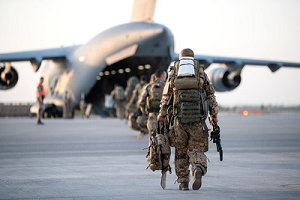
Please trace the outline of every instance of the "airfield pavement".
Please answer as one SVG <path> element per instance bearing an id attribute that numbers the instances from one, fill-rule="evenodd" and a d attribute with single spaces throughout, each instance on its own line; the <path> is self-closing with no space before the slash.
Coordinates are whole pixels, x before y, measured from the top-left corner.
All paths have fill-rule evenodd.
<path id="1" fill-rule="evenodd" d="M 146 170 L 147 164 L 145 156 L 148 143 L 147 137 L 140 141 L 136 139 L 138 132 L 130 129 L 124 119 L 100 118 L 93 116 L 89 119 L 82 119 L 78 116 L 73 119 L 44 119 L 45 125 L 37 127 L 35 118 L 0 118 L 0 200 L 7 199 L 105 199 L 173 199 L 279 199 L 300 199 L 300 114 L 246 116 L 223 114 L 219 115 L 221 131 L 222 146 L 224 151 L 224 161 L 219 161 L 219 155 L 216 151 L 216 146 L 210 141 L 210 150 L 207 154 L 210 161 L 208 165 L 208 173 L 203 178 L 202 187 L 198 191 L 191 190 L 191 182 L 189 191 L 178 191 L 178 183 L 174 184 L 176 180 L 174 162 L 174 149 L 172 150 L 171 165 L 173 173 L 167 175 L 167 187 L 163 190 L 160 185 L 160 171 L 152 172 L 150 169 Z"/>

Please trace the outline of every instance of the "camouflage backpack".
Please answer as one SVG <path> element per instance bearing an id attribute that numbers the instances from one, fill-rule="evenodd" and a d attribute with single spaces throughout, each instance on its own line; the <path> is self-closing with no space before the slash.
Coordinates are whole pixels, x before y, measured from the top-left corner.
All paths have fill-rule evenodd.
<path id="1" fill-rule="evenodd" d="M 171 168 L 169 164 L 171 153 L 171 151 L 168 137 L 164 132 L 164 123 L 161 128 L 160 125 L 159 127 L 160 122 L 158 122 L 158 128 L 157 132 L 156 132 L 150 136 L 150 143 L 148 147 L 148 152 L 146 156 L 148 164 L 147 170 L 149 168 L 153 171 L 160 170 L 165 171 L 169 171 L 171 174 Z"/>
<path id="2" fill-rule="evenodd" d="M 127 100 L 129 100 L 131 98 L 132 94 L 133 91 L 135 87 L 139 82 L 138 78 L 134 76 L 133 76 L 129 78 L 127 82 L 127 86 L 125 90 L 125 95 Z"/>
<path id="3" fill-rule="evenodd" d="M 193 123 L 202 121 L 206 119 L 208 112 L 208 106 L 205 93 L 202 87 L 204 82 L 204 66 L 199 64 L 198 60 L 188 57 L 184 57 L 180 60 L 176 61 L 174 65 L 174 75 L 173 79 L 174 91 L 173 112 L 174 116 L 177 116 L 180 122 L 184 124 L 189 123 Z"/>
<path id="4" fill-rule="evenodd" d="M 123 87 L 119 86 L 116 88 L 115 95 L 115 100 L 120 101 L 125 100 L 125 96 Z"/>
<path id="5" fill-rule="evenodd" d="M 162 98 L 162 94 L 165 84 L 163 81 L 157 81 L 153 83 L 151 83 L 149 87 L 151 87 L 148 95 L 146 101 L 146 108 L 148 113 L 153 112 L 159 112 L 160 106 L 160 102 Z"/>

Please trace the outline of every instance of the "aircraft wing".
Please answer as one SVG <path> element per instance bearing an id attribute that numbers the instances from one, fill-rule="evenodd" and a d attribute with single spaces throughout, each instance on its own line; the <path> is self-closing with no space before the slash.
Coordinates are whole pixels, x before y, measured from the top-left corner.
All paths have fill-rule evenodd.
<path id="1" fill-rule="evenodd" d="M 217 63 L 219 63 L 226 64 L 229 70 L 231 71 L 235 71 L 242 68 L 246 65 L 261 65 L 268 66 L 271 71 L 273 72 L 277 71 L 280 67 L 291 67 L 300 68 L 300 63 L 288 62 L 278 61 L 264 60 L 246 59 L 240 58 L 220 57 L 214 56 L 198 55 L 193 56 L 200 61 L 200 63 L 204 64 L 206 69 L 207 68 L 208 68 L 210 64 Z M 179 58 L 179 54 L 175 54 L 175 58 Z"/>
<path id="2" fill-rule="evenodd" d="M 28 51 L 20 52 L 8 53 L 0 54 L 0 62 L 6 63 L 5 62 L 25 61 L 30 61 L 33 67 L 35 72 L 38 70 L 41 64 L 42 60 L 48 60 L 58 58 L 64 58 L 71 52 L 78 48 L 80 46 L 74 46 L 70 47 L 66 47 L 49 49 L 42 50 Z"/>

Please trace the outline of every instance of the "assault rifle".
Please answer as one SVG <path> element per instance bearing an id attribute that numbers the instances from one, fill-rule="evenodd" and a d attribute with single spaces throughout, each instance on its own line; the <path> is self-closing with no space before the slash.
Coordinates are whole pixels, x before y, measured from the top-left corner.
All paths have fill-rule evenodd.
<path id="1" fill-rule="evenodd" d="M 213 140 L 213 143 L 216 143 L 217 148 L 217 152 L 219 152 L 220 160 L 221 161 L 223 161 L 223 152 L 221 144 L 220 133 L 220 128 L 216 122 L 212 121 L 213 130 L 211 132 L 211 137 L 210 135 L 211 140 L 209 141 Z"/>

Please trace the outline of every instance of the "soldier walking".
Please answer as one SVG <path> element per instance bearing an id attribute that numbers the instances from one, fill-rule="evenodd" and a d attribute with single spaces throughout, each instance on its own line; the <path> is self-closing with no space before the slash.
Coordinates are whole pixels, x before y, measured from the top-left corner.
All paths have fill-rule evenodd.
<path id="1" fill-rule="evenodd" d="M 169 164 L 170 157 L 171 151 L 167 135 L 161 132 L 158 128 L 158 124 L 157 117 L 158 115 L 160 102 L 162 98 L 162 95 L 165 84 L 166 77 L 167 75 L 165 71 L 161 70 L 157 70 L 155 73 L 156 80 L 152 83 L 146 86 L 144 93 L 142 93 L 140 104 L 140 108 L 143 113 L 148 114 L 148 118 L 147 125 L 149 136 L 149 143 L 148 150 L 147 159 L 149 166 L 149 168 L 153 171 L 157 170 L 161 170 L 162 175 L 161 180 L 161 185 L 164 190 L 166 183 L 166 173 L 168 170 L 171 174 L 171 168 Z"/>
<path id="2" fill-rule="evenodd" d="M 190 49 L 183 49 L 180 54 L 179 60 L 175 62 L 173 71 L 167 81 L 165 86 L 161 103 L 161 107 L 157 119 L 159 121 L 164 121 L 168 113 L 169 106 L 173 106 L 172 113 L 174 118 L 175 148 L 175 169 L 180 190 L 189 190 L 189 164 L 192 164 L 192 169 L 193 181 L 192 186 L 193 190 L 197 190 L 201 187 L 202 181 L 202 177 L 207 173 L 207 158 L 204 153 L 208 151 L 208 132 L 204 121 L 207 116 L 206 110 L 209 110 L 212 120 L 217 122 L 218 106 L 214 94 L 214 90 L 207 76 L 204 72 L 204 68 L 198 61 L 194 59 L 194 52 Z M 209 106 L 207 109 L 207 101 Z"/>
<path id="3" fill-rule="evenodd" d="M 117 118 L 122 119 L 124 119 L 125 115 L 125 112 L 126 100 L 123 87 L 117 84 L 115 84 L 114 89 L 111 93 L 110 95 L 111 97 L 114 101 L 116 109 L 116 112 Z"/>

